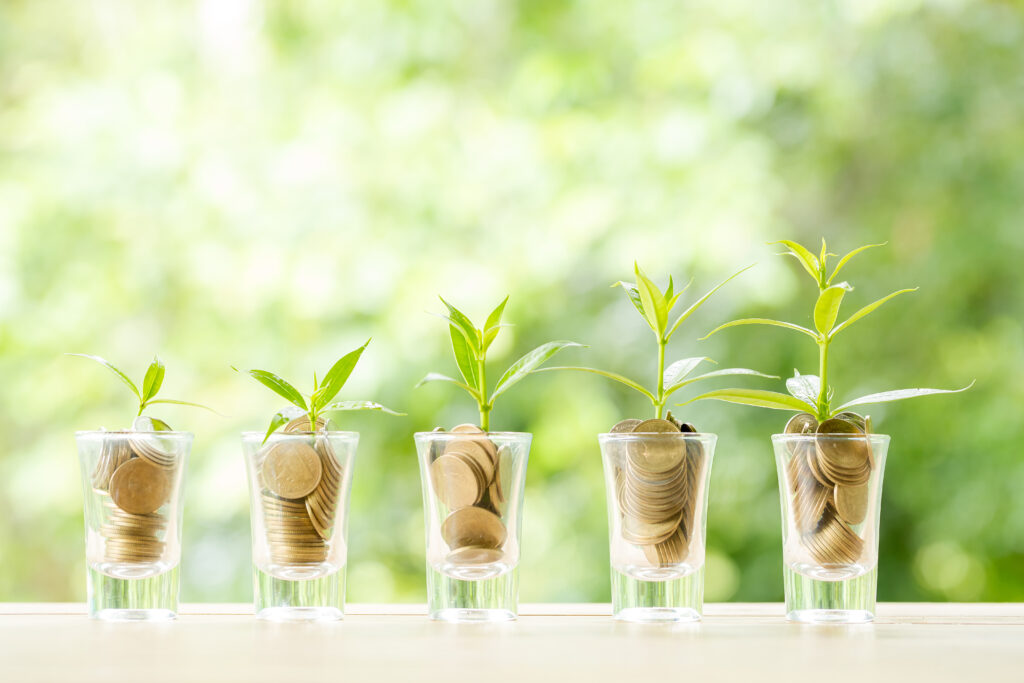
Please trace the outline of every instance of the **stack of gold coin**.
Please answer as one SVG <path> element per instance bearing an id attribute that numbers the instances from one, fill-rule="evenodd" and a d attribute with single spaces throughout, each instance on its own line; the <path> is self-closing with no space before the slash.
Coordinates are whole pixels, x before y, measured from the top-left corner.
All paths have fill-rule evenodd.
<path id="1" fill-rule="evenodd" d="M 696 430 L 690 425 L 679 423 L 670 419 L 624 420 L 612 427 L 611 433 L 627 433 L 643 435 L 644 439 L 631 441 L 626 444 L 624 456 L 615 474 L 616 492 L 621 518 L 621 533 L 624 540 L 640 547 L 651 565 L 664 566 L 684 562 L 689 553 L 689 543 L 694 531 L 696 505 L 705 462 L 703 449 L 699 443 L 670 437 L 684 432 L 693 434 Z"/>
<path id="2" fill-rule="evenodd" d="M 500 561 L 503 557 L 502 547 L 507 537 L 507 530 L 502 519 L 501 504 L 505 502 L 500 475 L 501 454 L 494 444 L 478 426 L 464 423 L 450 430 L 457 437 L 445 440 L 443 448 L 434 454 L 430 467 L 430 481 L 438 500 L 444 504 L 449 512 L 441 527 L 441 533 L 450 550 L 447 560 L 453 564 L 476 565 Z"/>
<path id="3" fill-rule="evenodd" d="M 813 559 L 822 565 L 851 564 L 860 559 L 865 542 L 852 528 L 866 520 L 869 500 L 869 480 L 875 464 L 869 440 L 870 420 L 851 413 L 844 413 L 819 423 L 814 416 L 805 413 L 794 416 L 786 426 L 786 434 L 815 436 L 790 445 L 792 456 L 786 466 L 787 483 L 790 492 L 793 521 L 803 544 Z"/>
<path id="4" fill-rule="evenodd" d="M 302 416 L 289 422 L 282 430 L 287 434 L 310 434 L 309 442 L 290 439 L 273 443 L 263 451 L 259 465 L 260 479 L 263 487 L 261 501 L 271 559 L 278 564 L 306 564 L 324 562 L 327 556 L 344 474 L 326 432 L 330 429 L 330 422 L 318 417 L 315 432 L 311 430 L 308 416 Z"/>
<path id="5" fill-rule="evenodd" d="M 100 533 L 105 539 L 105 558 L 112 562 L 152 562 L 159 559 L 164 549 L 164 542 L 161 537 L 167 526 L 166 514 L 157 512 L 169 499 L 172 493 L 178 460 L 176 454 L 163 450 L 152 432 L 169 431 L 170 427 L 161 421 L 143 416 L 136 419 L 132 431 L 108 436 L 104 441 L 91 480 L 93 487 L 103 498 L 104 521 L 100 527 Z"/>

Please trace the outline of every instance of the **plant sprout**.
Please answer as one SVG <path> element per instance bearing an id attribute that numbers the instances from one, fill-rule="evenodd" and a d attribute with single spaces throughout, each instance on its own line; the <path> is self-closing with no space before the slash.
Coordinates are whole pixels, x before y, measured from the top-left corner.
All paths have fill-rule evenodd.
<path id="1" fill-rule="evenodd" d="M 829 362 L 832 342 L 838 334 L 897 296 L 916 291 L 917 288 L 901 289 L 868 304 L 837 324 L 840 308 L 845 296 L 853 287 L 845 281 L 835 282 L 837 275 L 852 258 L 870 248 L 884 246 L 879 244 L 861 246 L 842 257 L 829 273 L 829 260 L 839 255 L 828 252 L 824 238 L 820 254 L 816 255 L 795 241 L 783 240 L 772 244 L 783 244 L 789 250 L 784 254 L 793 256 L 816 283 L 819 293 L 813 311 L 813 329 L 787 322 L 764 318 L 740 319 L 723 324 L 710 332 L 706 338 L 726 328 L 743 325 L 764 325 L 780 327 L 796 331 L 812 339 L 819 349 L 819 375 L 801 375 L 798 371 L 785 383 L 789 394 L 759 390 L 725 389 L 708 392 L 690 400 L 713 399 L 753 406 L 808 413 L 821 422 L 857 406 L 888 402 L 925 395 L 955 393 L 968 389 L 973 383 L 961 389 L 949 390 L 918 388 L 889 391 L 861 396 L 833 408 L 834 391 L 828 384 Z"/>
<path id="2" fill-rule="evenodd" d="M 305 415 L 309 418 L 310 430 L 315 430 L 317 421 L 324 413 L 342 411 L 376 410 L 395 415 L 404 415 L 373 401 L 332 401 L 343 387 L 370 341 L 369 339 L 365 344 L 342 357 L 328 371 L 321 382 L 314 371 L 313 384 L 313 391 L 305 396 L 291 384 L 275 374 L 264 370 L 254 369 L 246 371 L 250 376 L 292 404 L 274 415 L 265 436 L 264 443 L 273 432 L 293 419 Z"/>
<path id="3" fill-rule="evenodd" d="M 717 285 L 683 311 L 669 328 L 668 320 L 673 308 L 688 287 L 689 283 L 678 292 L 674 292 L 674 284 L 670 275 L 667 289 L 663 293 L 645 274 L 638 265 L 634 264 L 637 283 L 618 282 L 611 286 L 621 286 L 626 292 L 631 302 L 655 335 L 657 342 L 657 362 L 658 366 L 655 390 L 651 391 L 635 381 L 615 373 L 588 367 L 558 367 L 545 370 L 576 370 L 597 374 L 621 383 L 641 393 L 652 402 L 657 420 L 663 418 L 668 398 L 677 391 L 696 382 L 717 377 L 733 375 L 750 375 L 772 378 L 776 377 L 745 368 L 729 368 L 708 372 L 692 377 L 688 376 L 703 362 L 715 362 L 707 357 L 683 358 L 665 368 L 666 348 L 671 338 L 678 328 L 716 292 L 727 283 L 752 266 L 742 269 Z"/>
<path id="4" fill-rule="evenodd" d="M 148 367 L 143 380 L 141 390 L 125 373 L 103 358 L 95 355 L 76 353 L 69 353 L 65 355 L 87 358 L 96 362 L 108 369 L 118 377 L 132 392 L 139 404 L 137 416 L 141 416 L 148 407 L 155 404 L 170 404 L 197 407 L 216 412 L 204 405 L 175 399 L 155 398 L 162 387 L 165 374 L 165 366 L 156 355 Z"/>
<path id="5" fill-rule="evenodd" d="M 464 382 L 440 373 L 429 373 L 417 384 L 417 388 L 428 382 L 440 381 L 454 384 L 469 393 L 477 404 L 480 418 L 480 427 L 484 432 L 489 431 L 490 417 L 496 398 L 537 369 L 555 354 L 564 348 L 582 346 L 572 341 L 555 341 L 542 344 L 520 358 L 508 368 L 495 385 L 493 391 L 488 396 L 487 369 L 487 352 L 502 327 L 501 321 L 508 296 L 488 315 L 483 328 L 477 328 L 468 317 L 441 297 L 439 297 L 449 312 L 441 317 L 449 322 L 451 341 L 456 363 Z"/>

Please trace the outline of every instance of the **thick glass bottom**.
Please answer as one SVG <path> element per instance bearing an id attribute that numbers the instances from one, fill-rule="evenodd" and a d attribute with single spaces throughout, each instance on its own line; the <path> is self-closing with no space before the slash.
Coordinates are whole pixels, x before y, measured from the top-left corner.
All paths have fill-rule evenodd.
<path id="1" fill-rule="evenodd" d="M 179 570 L 176 566 L 162 573 L 141 578 L 122 578 L 109 575 L 90 565 L 87 571 L 88 612 L 91 618 L 113 621 L 149 621 L 173 619 L 176 615 L 178 604 Z"/>
<path id="2" fill-rule="evenodd" d="M 327 575 L 292 580 L 279 578 L 261 570 L 258 566 L 254 566 L 253 572 L 254 588 L 254 608 L 258 618 L 275 621 L 311 621 L 334 620 L 343 618 L 344 610 L 346 575 L 344 566 Z"/>
<path id="3" fill-rule="evenodd" d="M 491 578 L 468 580 L 454 578 L 436 570 L 427 563 L 428 612 L 431 619 L 453 622 L 490 622 L 516 619 L 518 611 L 518 568 L 513 568 Z"/>
<path id="4" fill-rule="evenodd" d="M 681 577 L 662 580 L 642 580 L 612 568 L 611 574 L 613 615 L 615 619 L 643 623 L 693 621 L 701 619 L 703 606 L 704 565 Z"/>
<path id="5" fill-rule="evenodd" d="M 877 566 L 852 578 L 841 580 L 822 580 L 806 576 L 785 564 L 784 572 L 787 619 L 803 623 L 838 624 L 866 623 L 874 620 L 877 577 Z"/>

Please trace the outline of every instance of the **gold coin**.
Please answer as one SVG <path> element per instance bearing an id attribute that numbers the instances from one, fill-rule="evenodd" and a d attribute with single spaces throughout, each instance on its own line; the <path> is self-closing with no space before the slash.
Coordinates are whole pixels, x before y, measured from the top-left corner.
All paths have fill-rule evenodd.
<path id="1" fill-rule="evenodd" d="M 867 483 L 856 486 L 849 486 L 837 485 L 834 490 L 834 502 L 837 513 L 840 519 L 848 524 L 855 525 L 860 524 L 866 517 L 869 498 L 869 488 Z"/>
<path id="2" fill-rule="evenodd" d="M 507 529 L 499 517 L 491 512 L 478 507 L 464 507 L 449 514 L 442 524 L 440 530 L 442 536 L 450 548 L 458 548 L 466 546 L 476 546 L 486 548 L 498 548 L 505 542 L 507 535 Z"/>
<path id="3" fill-rule="evenodd" d="M 461 454 L 472 459 L 484 475 L 485 486 L 489 485 L 494 476 L 495 460 L 485 447 L 471 438 L 457 439 L 449 441 L 444 450 L 444 454 Z"/>
<path id="4" fill-rule="evenodd" d="M 450 509 L 455 510 L 472 505 L 478 501 L 482 492 L 481 473 L 476 469 L 475 464 L 470 460 L 457 454 L 447 454 L 441 456 L 430 465 L 430 474 L 431 482 L 438 499 Z"/>
<path id="5" fill-rule="evenodd" d="M 636 419 L 625 419 L 615 424 L 608 433 L 632 433 L 638 425 L 641 424 L 642 420 Z"/>
<path id="6" fill-rule="evenodd" d="M 478 426 L 470 423 L 465 423 L 456 426 L 450 430 L 453 433 L 477 433 L 481 434 L 485 432 Z"/>
<path id="7" fill-rule="evenodd" d="M 784 430 L 786 434 L 812 434 L 816 432 L 818 428 L 818 421 L 814 416 L 808 413 L 800 413 L 795 415 L 788 421 Z"/>
<path id="8" fill-rule="evenodd" d="M 267 454 L 261 465 L 261 472 L 264 485 L 274 494 L 287 499 L 299 499 L 304 497 L 317 487 L 322 475 L 322 467 L 319 455 L 307 444 L 292 440 L 286 440 L 274 444 Z"/>
<path id="9" fill-rule="evenodd" d="M 119 508 L 127 512 L 137 514 L 151 513 L 165 503 L 170 495 L 173 483 L 168 472 L 141 458 L 135 458 L 124 463 L 112 474 L 110 482 L 110 496 Z"/>
<path id="10" fill-rule="evenodd" d="M 453 550 L 447 555 L 446 560 L 449 563 L 464 566 L 475 566 L 492 564 L 501 561 L 505 555 L 500 549 L 470 545 L 457 548 Z"/>
<path id="11" fill-rule="evenodd" d="M 281 430 L 285 433 L 311 433 L 309 414 L 304 414 L 289 421 Z M 316 422 L 316 432 L 330 431 L 332 426 L 331 421 L 319 415 Z"/>

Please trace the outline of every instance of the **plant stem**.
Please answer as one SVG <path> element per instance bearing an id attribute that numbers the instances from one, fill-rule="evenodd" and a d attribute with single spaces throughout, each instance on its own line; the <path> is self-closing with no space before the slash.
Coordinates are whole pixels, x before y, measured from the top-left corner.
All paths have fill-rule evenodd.
<path id="1" fill-rule="evenodd" d="M 485 432 L 489 431 L 489 417 L 492 406 L 487 399 L 486 386 L 487 388 L 486 376 L 485 353 L 478 360 L 478 371 L 479 383 L 478 390 L 480 398 L 478 403 L 480 415 L 480 428 Z"/>
<path id="2" fill-rule="evenodd" d="M 829 410 L 828 401 L 828 356 L 830 340 L 825 336 L 818 344 L 819 348 L 819 369 L 820 387 L 816 405 L 819 421 L 827 419 Z"/>
<path id="3" fill-rule="evenodd" d="M 664 377 L 665 355 L 665 340 L 659 338 L 658 359 L 657 394 L 657 401 L 655 405 L 656 411 L 656 419 L 662 419 L 666 400 L 664 393 Z"/>

